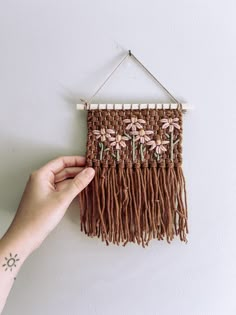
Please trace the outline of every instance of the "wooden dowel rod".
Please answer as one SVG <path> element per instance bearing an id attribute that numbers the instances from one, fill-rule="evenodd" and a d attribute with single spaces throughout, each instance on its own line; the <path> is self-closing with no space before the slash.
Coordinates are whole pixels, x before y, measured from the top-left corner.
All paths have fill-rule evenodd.
<path id="1" fill-rule="evenodd" d="M 114 109 L 118 110 L 135 109 L 143 109 L 147 108 L 152 109 L 159 109 L 164 108 L 162 109 L 167 109 L 169 108 L 174 109 L 178 108 L 179 104 L 175 103 L 161 103 L 153 104 L 155 103 L 152 103 L 148 104 L 89 104 L 87 108 L 90 109 Z M 185 110 L 191 110 L 194 108 L 188 104 L 182 104 L 182 109 Z M 76 106 L 77 110 L 84 110 L 86 109 L 86 105 L 84 104 L 77 104 Z"/>

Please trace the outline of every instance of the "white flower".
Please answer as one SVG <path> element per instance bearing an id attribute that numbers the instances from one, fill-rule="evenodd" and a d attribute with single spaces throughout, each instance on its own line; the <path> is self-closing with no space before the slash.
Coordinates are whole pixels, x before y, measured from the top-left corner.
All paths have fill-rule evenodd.
<path id="1" fill-rule="evenodd" d="M 140 140 L 140 144 L 141 142 L 142 144 L 146 142 L 152 140 L 147 135 L 153 134 L 155 132 L 152 130 L 147 130 L 141 129 L 137 131 L 131 131 L 130 133 L 131 135 L 135 135 L 136 137 L 135 136 L 135 141 L 136 141 Z"/>
<path id="2" fill-rule="evenodd" d="M 96 139 L 99 139 L 100 137 L 101 142 L 102 142 L 106 141 L 107 137 L 109 139 L 111 136 L 111 134 L 115 134 L 115 131 L 113 129 L 109 129 L 105 130 L 105 128 L 101 128 L 101 130 L 93 130 L 93 132 L 96 136 Z"/>
<path id="3" fill-rule="evenodd" d="M 137 117 L 131 117 L 131 119 L 124 119 L 123 121 L 124 123 L 128 123 L 128 124 L 125 129 L 128 130 L 136 131 L 136 129 L 141 129 L 144 127 L 140 124 L 145 124 L 146 122 L 146 121 L 142 119 L 138 119 Z"/>
<path id="4" fill-rule="evenodd" d="M 124 136 L 122 136 L 118 134 L 118 135 L 115 136 L 117 137 L 111 137 L 110 136 L 109 141 L 113 141 L 110 144 L 110 146 L 116 146 L 116 150 L 120 150 L 122 146 L 123 147 L 126 147 L 126 145 L 125 141 L 128 141 L 129 139 L 128 137 Z"/>
<path id="5" fill-rule="evenodd" d="M 147 142 L 147 145 L 151 145 L 150 150 L 156 149 L 155 150 L 157 154 L 163 154 L 161 153 L 167 151 L 167 150 L 164 145 L 165 145 L 169 143 L 169 141 L 164 141 L 160 139 L 155 140 L 157 141 L 154 140 Z"/>
<path id="6" fill-rule="evenodd" d="M 175 122 L 178 122 L 179 120 L 179 118 L 167 118 L 169 119 L 164 118 L 159 121 L 163 123 L 164 123 L 162 127 L 162 129 L 165 129 L 169 127 L 169 132 L 173 132 L 174 130 L 174 128 L 180 129 L 180 125 Z"/>

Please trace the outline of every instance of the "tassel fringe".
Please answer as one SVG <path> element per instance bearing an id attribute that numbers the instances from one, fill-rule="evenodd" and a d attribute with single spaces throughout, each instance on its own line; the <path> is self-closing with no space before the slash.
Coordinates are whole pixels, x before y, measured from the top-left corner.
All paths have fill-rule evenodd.
<path id="1" fill-rule="evenodd" d="M 129 241 L 146 247 L 152 239 L 162 240 L 166 239 L 169 244 L 175 236 L 179 236 L 181 241 L 187 242 L 186 234 L 188 233 L 187 216 L 187 204 L 185 182 L 181 164 L 178 164 L 152 161 L 151 165 L 146 160 L 142 163 L 134 163 L 121 161 L 108 166 L 108 161 L 101 162 L 96 160 L 95 171 L 95 177 L 91 183 L 79 195 L 80 208 L 81 230 L 89 236 L 101 238 L 107 245 L 110 243 L 126 245 Z"/>

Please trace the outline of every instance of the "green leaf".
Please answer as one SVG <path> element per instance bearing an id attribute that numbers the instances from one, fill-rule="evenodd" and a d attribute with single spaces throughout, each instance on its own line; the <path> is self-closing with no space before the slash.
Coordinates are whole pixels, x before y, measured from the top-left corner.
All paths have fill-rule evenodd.
<path id="1" fill-rule="evenodd" d="M 130 139 L 131 139 L 130 135 L 126 133 L 123 134 L 128 137 Z"/>

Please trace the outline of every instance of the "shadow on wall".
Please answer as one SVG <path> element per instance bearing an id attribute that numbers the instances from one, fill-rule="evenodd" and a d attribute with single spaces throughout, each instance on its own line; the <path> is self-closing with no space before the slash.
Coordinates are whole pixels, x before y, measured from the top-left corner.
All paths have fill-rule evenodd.
<path id="1" fill-rule="evenodd" d="M 7 224 L 11 221 L 13 216 L 16 211 L 28 179 L 31 173 L 49 161 L 59 156 L 71 154 L 66 149 L 60 148 L 38 143 L 27 142 L 25 139 L 21 139 L 5 137 L 1 137 L 2 148 L 5 148 L 4 153 L 1 154 L 0 183 L 0 207 L 1 215 L 4 218 L 3 223 Z M 78 225 L 78 232 L 80 230 L 79 207 L 76 198 L 67 213 L 67 218 L 75 224 Z M 1 229 L 5 229 L 4 224 Z M 5 231 L 1 231 L 1 233 Z"/>
<path id="2" fill-rule="evenodd" d="M 64 149 L 55 148 L 51 145 L 46 145 L 38 143 L 27 142 L 25 139 L 9 138 L 9 136 L 1 137 L 2 148 L 5 150 L 1 155 L 0 184 L 0 208 L 10 212 L 15 212 L 18 205 L 26 183 L 31 172 L 39 168 L 50 160 L 56 157 L 65 154 L 69 153 L 62 150 Z"/>
<path id="3" fill-rule="evenodd" d="M 35 170 L 39 168 L 49 161 L 57 157 L 65 155 L 85 155 L 85 151 L 86 135 L 83 129 L 86 129 L 86 119 L 83 117 L 84 113 L 78 117 L 78 111 L 75 111 L 71 120 L 67 121 L 70 125 L 68 126 L 64 125 L 65 132 L 69 134 L 70 144 L 66 143 L 64 147 L 59 147 L 49 144 L 32 142 L 25 138 L 19 138 L 11 136 L 7 134 L 1 133 L 1 156 L 0 179 L 0 209 L 11 213 L 15 212 L 18 205 L 26 183 L 30 174 Z"/>
<path id="4" fill-rule="evenodd" d="M 26 184 L 31 173 L 42 166 L 49 161 L 57 157 L 65 155 L 85 155 L 85 151 L 87 130 L 87 125 L 86 112 L 78 112 L 75 107 L 75 102 L 71 92 L 66 95 L 64 90 L 61 99 L 65 99 L 60 108 L 56 108 L 59 114 L 55 116 L 53 121 L 60 129 L 60 133 L 65 139 L 65 144 L 59 146 L 52 143 L 48 143 L 48 139 L 38 142 L 31 139 L 27 138 L 27 133 L 23 136 L 12 135 L 2 130 L 0 134 L 1 152 L 0 183 L 0 210 L 3 224 L 2 229 L 5 223 L 10 222 L 18 206 Z M 79 220 L 78 205 L 75 200 L 68 214 L 70 219 L 79 225 Z M 32 119 L 35 119 L 35 127 L 40 132 L 43 125 L 41 118 L 34 117 L 35 114 L 32 110 Z"/>

